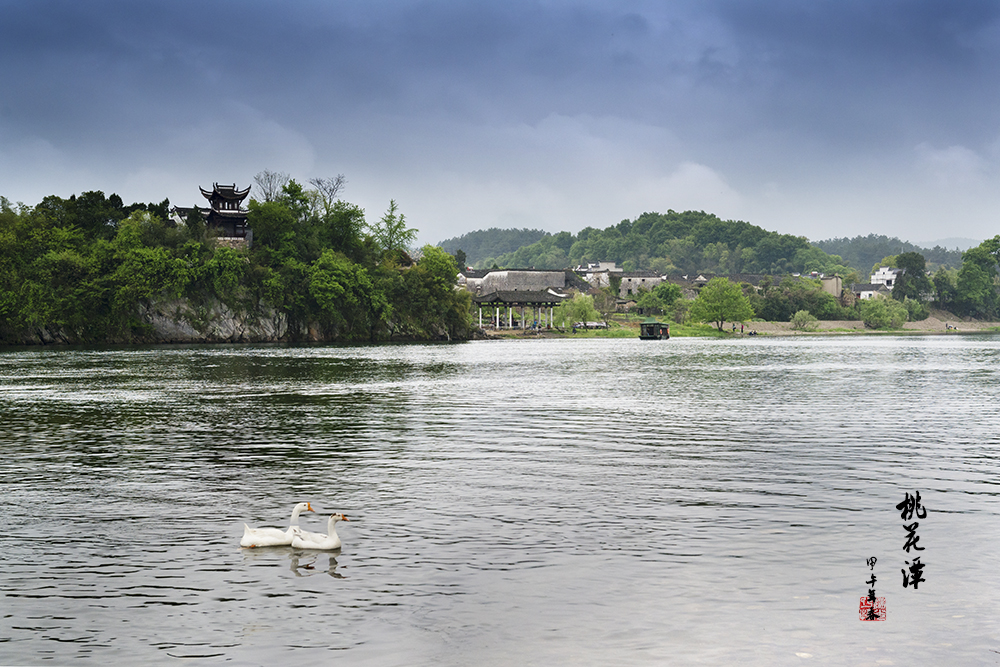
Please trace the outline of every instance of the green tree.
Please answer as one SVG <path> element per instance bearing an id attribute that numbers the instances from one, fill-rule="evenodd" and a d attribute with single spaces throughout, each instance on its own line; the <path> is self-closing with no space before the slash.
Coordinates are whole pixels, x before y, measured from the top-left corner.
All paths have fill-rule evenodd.
<path id="1" fill-rule="evenodd" d="M 903 273 L 898 274 L 892 290 L 892 297 L 898 301 L 908 299 L 920 301 L 933 292 L 933 285 L 926 274 L 926 263 L 923 255 L 916 252 L 905 252 L 895 256 L 895 268 L 903 269 Z"/>
<path id="2" fill-rule="evenodd" d="M 991 252 L 990 244 L 982 244 L 963 253 L 963 264 L 957 275 L 956 296 L 956 303 L 961 314 L 987 318 L 995 317 L 998 310 L 998 298 L 996 286 L 996 258 Z"/>
<path id="3" fill-rule="evenodd" d="M 372 301 L 375 296 L 371 279 L 365 268 L 352 262 L 342 254 L 328 249 L 309 268 L 309 291 L 321 309 L 326 323 L 332 326 L 342 337 L 350 339 L 358 339 L 371 337 L 372 311 Z"/>
<path id="4" fill-rule="evenodd" d="M 617 306 L 617 301 L 618 287 L 613 284 L 593 291 L 593 305 L 600 314 L 603 321 L 607 322 L 616 310 Z M 620 286 L 620 277 L 617 282 Z M 613 276 L 612 283 L 616 280 Z"/>
<path id="5" fill-rule="evenodd" d="M 651 290 L 647 290 L 640 288 L 638 298 L 636 304 L 644 313 L 662 313 L 669 312 L 672 308 L 675 301 L 680 298 L 681 292 L 679 285 L 673 283 L 661 282 Z"/>
<path id="6" fill-rule="evenodd" d="M 732 322 L 750 320 L 753 316 L 753 310 L 748 299 L 743 293 L 738 284 L 730 282 L 726 277 L 716 277 L 703 287 L 691 307 L 691 317 L 696 321 L 715 323 L 718 329 L 722 332 L 723 324 L 727 321 Z"/>
<path id="7" fill-rule="evenodd" d="M 597 321 L 601 318 L 594 305 L 594 300 L 592 296 L 587 294 L 577 293 L 571 300 L 565 301 L 556 307 L 553 314 L 554 321 L 564 327 L 571 326 L 577 322 Z"/>
<path id="8" fill-rule="evenodd" d="M 684 299 L 678 299 L 673 306 L 672 320 L 676 323 L 683 324 L 687 321 L 692 301 Z"/>
<path id="9" fill-rule="evenodd" d="M 471 306 L 471 296 L 467 291 L 455 289 L 457 270 L 453 257 L 439 247 L 425 245 L 421 250 L 421 256 L 414 267 L 402 272 L 400 280 L 394 282 L 394 291 L 391 298 L 392 313 L 391 330 L 395 334 L 425 338 L 465 338 L 471 330 L 470 310 Z"/>
<path id="10" fill-rule="evenodd" d="M 399 251 L 406 251 L 414 241 L 418 230 L 406 228 L 405 215 L 398 213 L 398 207 L 395 200 L 390 200 L 390 206 L 379 222 L 369 227 L 373 237 L 378 245 L 383 257 L 390 257 Z"/>
<path id="11" fill-rule="evenodd" d="M 242 254 L 231 248 L 221 247 L 216 249 L 211 258 L 205 263 L 204 268 L 206 279 L 217 297 L 224 302 L 232 303 L 237 296 L 237 290 L 241 283 L 246 271 L 246 263 Z"/>
<path id="12" fill-rule="evenodd" d="M 296 220 L 292 211 L 281 201 L 266 201 L 262 203 L 252 199 L 248 207 L 248 222 L 254 233 L 254 251 L 258 254 L 265 250 L 293 252 L 292 243 L 295 234 Z"/>
<path id="13" fill-rule="evenodd" d="M 957 295 L 957 270 L 941 268 L 934 275 L 933 282 L 935 290 L 935 305 L 939 308 L 951 311 L 954 308 Z"/>

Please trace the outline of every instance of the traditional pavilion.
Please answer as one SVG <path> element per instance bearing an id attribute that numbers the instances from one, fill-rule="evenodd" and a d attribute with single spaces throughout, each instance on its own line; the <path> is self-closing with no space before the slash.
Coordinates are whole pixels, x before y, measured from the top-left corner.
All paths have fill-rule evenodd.
<path id="1" fill-rule="evenodd" d="M 214 183 L 211 192 L 199 187 L 203 196 L 209 201 L 210 209 L 207 213 L 206 223 L 208 227 L 220 230 L 223 237 L 246 238 L 249 232 L 247 224 L 247 211 L 242 208 L 242 202 L 250 193 L 250 186 L 243 190 L 237 190 L 235 185 L 221 185 Z"/>
<path id="2" fill-rule="evenodd" d="M 514 313 L 519 309 L 519 329 L 529 329 L 526 309 L 530 309 L 533 326 L 553 328 L 553 308 L 566 300 L 570 296 L 549 290 L 507 291 L 495 291 L 482 295 L 474 295 L 471 300 L 479 306 L 479 327 L 483 327 L 483 307 L 493 310 L 491 322 L 496 328 L 515 328 Z"/>
<path id="3" fill-rule="evenodd" d="M 214 182 L 212 191 L 199 187 L 202 194 L 209 202 L 209 208 L 198 207 L 194 208 L 173 207 L 172 212 L 180 222 L 186 223 L 188 217 L 196 208 L 205 219 L 206 226 L 228 245 L 234 246 L 243 245 L 249 247 L 252 242 L 252 232 L 247 223 L 247 210 L 242 207 L 242 203 L 250 193 L 251 187 L 239 191 L 235 185 L 220 185 Z"/>

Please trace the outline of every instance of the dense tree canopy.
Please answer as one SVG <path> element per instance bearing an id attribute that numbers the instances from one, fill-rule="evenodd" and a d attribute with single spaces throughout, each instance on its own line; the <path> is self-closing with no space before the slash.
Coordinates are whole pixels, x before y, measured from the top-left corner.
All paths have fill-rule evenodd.
<path id="1" fill-rule="evenodd" d="M 317 326 L 329 340 L 383 340 L 395 336 L 420 338 L 467 337 L 470 330 L 468 294 L 453 289 L 457 268 L 452 257 L 438 248 L 425 247 L 415 264 L 401 263 L 401 254 L 414 237 L 394 201 L 379 222 L 368 228 L 363 209 L 335 197 L 344 179 L 313 179 L 314 191 L 278 174 L 263 200 L 250 200 L 248 222 L 255 235 L 251 249 L 236 250 L 220 244 L 196 214 L 181 226 L 167 220 L 169 202 L 125 206 L 119 197 L 95 191 L 64 199 L 51 195 L 35 207 L 15 206 L 0 196 L 0 341 L 23 339 L 24 332 L 44 328 L 57 329 L 65 340 L 80 342 L 143 340 L 148 333 L 138 316 L 142 306 L 182 298 L 195 305 L 218 299 L 237 312 L 252 313 L 267 305 L 287 314 L 291 336 Z"/>
<path id="2" fill-rule="evenodd" d="M 837 298 L 823 290 L 818 280 L 786 277 L 778 284 L 774 284 L 770 277 L 766 277 L 760 284 L 758 290 L 751 291 L 748 296 L 755 313 L 755 317 L 770 321 L 790 321 L 795 312 L 803 310 L 822 320 L 851 319 L 851 315 L 840 303 Z"/>
<path id="3" fill-rule="evenodd" d="M 810 245 L 805 238 L 771 232 L 746 222 L 722 220 L 713 215 L 698 211 L 645 213 L 633 220 L 624 220 L 603 230 L 586 227 L 574 236 L 568 232 L 544 236 L 536 242 L 506 253 L 484 254 L 475 263 L 479 267 L 500 266 L 547 268 L 559 268 L 600 261 L 614 261 L 627 270 L 651 269 L 664 274 L 692 274 L 700 272 L 723 274 L 758 273 L 818 272 L 847 274 L 851 271 L 840 259 Z"/>
<path id="4" fill-rule="evenodd" d="M 958 267 L 961 263 L 961 251 L 954 249 L 950 250 L 939 246 L 932 248 L 922 248 L 894 237 L 889 237 L 882 235 L 871 234 L 852 238 L 833 238 L 816 242 L 812 244 L 828 253 L 841 256 L 846 264 L 862 272 L 879 262 L 881 258 L 907 252 L 914 252 L 922 254 L 932 270 L 939 267 Z"/>
<path id="5" fill-rule="evenodd" d="M 446 240 L 437 244 L 447 252 L 454 254 L 460 249 L 465 253 L 466 261 L 472 264 L 481 265 L 488 259 L 514 251 L 523 246 L 532 244 L 549 235 L 546 231 L 535 229 L 508 229 L 491 228 L 484 230 L 479 230 Z"/>

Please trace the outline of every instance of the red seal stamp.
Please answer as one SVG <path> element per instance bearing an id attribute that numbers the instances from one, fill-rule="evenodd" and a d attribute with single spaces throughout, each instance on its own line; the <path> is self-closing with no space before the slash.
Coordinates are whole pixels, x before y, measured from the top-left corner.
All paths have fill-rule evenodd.
<path id="1" fill-rule="evenodd" d="M 860 597 L 859 616 L 861 621 L 886 621 L 886 606 L 885 597 L 876 597 L 873 604 L 869 597 Z"/>

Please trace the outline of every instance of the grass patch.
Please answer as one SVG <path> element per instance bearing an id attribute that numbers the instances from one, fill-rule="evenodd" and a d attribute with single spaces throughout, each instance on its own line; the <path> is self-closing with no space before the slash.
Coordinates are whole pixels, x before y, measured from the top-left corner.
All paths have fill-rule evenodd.
<path id="1" fill-rule="evenodd" d="M 719 331 L 717 327 L 711 324 L 697 324 L 693 323 L 685 324 L 677 324 L 675 323 L 670 325 L 670 333 L 671 337 L 699 337 L 728 338 L 733 337 L 732 333 L 725 331 Z"/>

